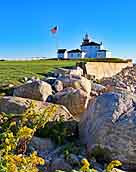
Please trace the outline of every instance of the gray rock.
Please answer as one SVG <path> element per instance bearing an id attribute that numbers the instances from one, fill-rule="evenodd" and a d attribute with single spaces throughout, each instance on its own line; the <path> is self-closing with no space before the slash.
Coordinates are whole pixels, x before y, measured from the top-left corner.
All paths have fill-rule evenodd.
<path id="1" fill-rule="evenodd" d="M 122 170 L 115 168 L 110 172 L 127 172 Z"/>
<path id="2" fill-rule="evenodd" d="M 59 92 L 63 90 L 63 85 L 62 81 L 58 80 L 56 80 L 53 85 L 53 89 L 54 88 L 56 92 Z"/>
<path id="3" fill-rule="evenodd" d="M 77 65 L 76 69 L 72 69 L 70 70 L 70 74 L 71 76 L 75 76 L 76 78 L 76 76 L 81 78 L 82 75 L 83 77 L 83 69 L 82 69 L 78 66 Z"/>
<path id="4" fill-rule="evenodd" d="M 52 86 L 56 80 L 56 78 L 54 77 L 45 77 L 47 78 L 43 78 L 43 82 L 44 81 L 51 85 Z"/>
<path id="5" fill-rule="evenodd" d="M 51 86 L 47 83 L 43 81 L 35 81 L 31 83 L 27 83 L 23 85 L 19 86 L 14 89 L 14 91 L 13 95 L 19 97 L 26 98 L 35 99 L 33 100 L 47 101 L 45 100 L 49 97 L 48 96 L 52 94 L 52 90 Z"/>
<path id="6" fill-rule="evenodd" d="M 29 147 L 33 147 L 34 150 L 38 152 L 37 153 L 43 152 L 44 150 L 44 152 L 47 151 L 52 151 L 55 147 L 54 143 L 50 140 L 52 139 L 46 138 L 41 138 L 34 136 L 33 137 L 30 142 L 29 145 Z"/>
<path id="7" fill-rule="evenodd" d="M 109 93 L 107 93 L 97 97 L 93 102 L 91 102 L 87 112 L 83 115 L 79 125 L 80 135 L 81 140 L 85 145 L 86 143 L 88 153 L 90 154 L 97 151 L 97 154 L 101 149 L 101 153 L 103 150 L 104 157 L 105 159 L 109 159 L 113 160 L 117 159 L 126 164 L 131 164 L 135 165 L 136 163 L 136 156 L 135 152 L 136 148 L 136 106 L 134 102 L 131 97 L 127 94 Z"/>
<path id="8" fill-rule="evenodd" d="M 91 86 L 93 91 L 99 92 L 103 92 L 105 90 L 105 86 L 104 86 L 100 84 L 94 83 L 92 82 Z"/>
<path id="9" fill-rule="evenodd" d="M 129 67 L 125 68 L 119 73 L 112 77 L 108 78 L 104 78 L 101 80 L 101 84 L 106 86 L 115 87 L 123 88 L 130 92 L 135 93 L 136 93 L 136 76 L 135 78 L 136 74 L 136 65 L 133 65 L 133 67 Z"/>
<path id="10" fill-rule="evenodd" d="M 61 77 L 61 75 L 62 74 L 53 72 L 49 72 L 45 74 L 45 77 L 49 78 L 47 77 L 54 77 L 52 78 L 56 77 L 54 78 Z"/>
<path id="11" fill-rule="evenodd" d="M 80 114 L 86 110 L 87 108 L 87 107 L 90 97 L 87 93 L 80 89 L 66 88 L 68 89 L 65 89 L 61 92 L 57 92 L 59 93 L 55 94 L 53 102 L 57 104 L 59 104 L 65 106 L 76 119 L 79 120 L 80 118 Z"/>
<path id="12" fill-rule="evenodd" d="M 80 164 L 80 162 L 77 155 L 73 154 L 70 154 L 68 158 L 68 162 L 73 166 L 77 165 L 78 167 Z"/>
<path id="13" fill-rule="evenodd" d="M 96 161 L 96 160 L 91 159 L 90 163 L 94 169 L 98 171 L 99 172 L 103 172 L 104 170 L 104 166 L 97 162 Z"/>
<path id="14" fill-rule="evenodd" d="M 70 75 L 71 76 L 80 78 L 83 74 L 83 70 L 78 66 L 77 67 L 71 68 L 58 68 L 55 72 L 55 73 L 60 75 L 63 76 Z"/>
<path id="15" fill-rule="evenodd" d="M 89 95 L 90 95 L 91 91 L 91 81 L 84 77 L 78 78 L 73 77 L 69 76 L 65 77 L 67 76 L 58 78 L 61 82 L 62 81 L 64 88 L 71 87 L 75 89 L 80 89 L 84 91 Z"/>
<path id="16" fill-rule="evenodd" d="M 67 121 L 74 120 L 73 116 L 70 113 L 65 107 L 61 105 L 57 105 L 45 102 L 33 100 L 19 97 L 5 96 L 0 98 L 0 113 L 5 112 L 3 113 L 11 114 L 15 114 L 20 115 L 24 113 L 29 107 L 32 102 L 33 102 L 34 106 L 34 109 L 36 113 L 44 112 L 46 109 L 50 107 L 51 108 L 55 107 L 55 111 L 50 115 L 49 120 L 50 121 L 57 121 L 63 118 L 64 121 Z"/>
<path id="17" fill-rule="evenodd" d="M 51 172 L 55 172 L 57 170 L 63 170 L 67 172 L 71 172 L 72 170 L 72 166 L 71 168 L 70 164 L 67 163 L 66 160 L 60 158 L 56 158 L 58 159 L 55 159 L 52 163 L 49 171 Z"/>

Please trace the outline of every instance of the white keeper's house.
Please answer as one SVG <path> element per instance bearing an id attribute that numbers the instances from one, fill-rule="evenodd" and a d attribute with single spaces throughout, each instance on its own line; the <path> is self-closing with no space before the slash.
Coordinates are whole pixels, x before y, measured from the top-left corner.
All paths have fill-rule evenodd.
<path id="1" fill-rule="evenodd" d="M 64 49 L 58 49 L 57 55 L 58 59 L 72 59 L 89 58 L 111 58 L 112 56 L 112 55 L 111 51 L 107 50 L 103 48 L 102 41 L 101 43 L 97 43 L 90 40 L 88 34 L 86 34 L 85 37 L 82 42 L 80 46 L 80 49 L 74 49 L 70 50 Z"/>

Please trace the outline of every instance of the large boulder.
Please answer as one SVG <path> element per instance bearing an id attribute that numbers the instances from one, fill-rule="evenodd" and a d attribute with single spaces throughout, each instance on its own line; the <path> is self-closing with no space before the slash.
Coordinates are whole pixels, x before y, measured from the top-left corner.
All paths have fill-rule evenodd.
<path id="1" fill-rule="evenodd" d="M 51 86 L 47 83 L 43 81 L 35 81 L 33 82 L 24 84 L 24 85 L 19 86 L 14 89 L 14 91 L 13 95 L 18 97 L 27 98 L 28 98 L 41 101 L 46 101 L 48 97 L 48 96 L 52 94 L 52 90 Z"/>
<path id="2" fill-rule="evenodd" d="M 64 105 L 70 112 L 75 118 L 79 120 L 80 118 L 80 114 L 86 110 L 87 108 L 87 107 L 90 97 L 87 93 L 80 89 L 67 88 L 65 89 L 61 92 L 56 93 L 53 98 L 53 102 L 57 104 Z"/>
<path id="3" fill-rule="evenodd" d="M 119 93 L 106 93 L 100 96 L 99 96 L 91 102 L 88 109 L 82 117 L 82 118 L 79 125 L 80 135 L 81 141 L 86 145 L 88 153 L 91 154 L 102 154 L 103 158 L 107 160 L 112 160 L 117 159 L 124 163 L 128 165 L 129 164 L 136 165 L 136 101 L 136 97 L 128 95 L 129 94 Z"/>
<path id="4" fill-rule="evenodd" d="M 49 117 L 49 121 L 57 121 L 61 119 L 63 116 L 64 121 L 74 120 L 72 119 L 74 119 L 72 115 L 70 113 L 65 107 L 61 105 L 57 105 L 45 102 L 33 100 L 19 97 L 6 96 L 1 98 L 0 99 L 0 113 L 5 112 L 3 113 L 10 114 L 15 114 L 20 115 L 24 113 L 30 106 L 33 102 L 34 107 L 34 111 L 40 113 L 44 112 L 47 108 L 52 107 L 56 107 L 54 108 L 55 110 L 53 114 L 52 112 L 52 116 Z"/>
<path id="5" fill-rule="evenodd" d="M 83 69 L 82 69 L 78 66 L 77 65 L 76 69 L 71 69 L 70 72 L 71 77 L 72 76 L 76 76 L 80 77 L 83 76 Z"/>
<path id="6" fill-rule="evenodd" d="M 78 78 L 68 76 L 66 77 L 61 77 L 57 79 L 60 80 L 61 80 L 63 84 L 64 88 L 71 87 L 75 89 L 81 89 L 86 92 L 89 94 L 87 95 L 90 95 L 91 89 L 91 81 L 84 77 Z"/>

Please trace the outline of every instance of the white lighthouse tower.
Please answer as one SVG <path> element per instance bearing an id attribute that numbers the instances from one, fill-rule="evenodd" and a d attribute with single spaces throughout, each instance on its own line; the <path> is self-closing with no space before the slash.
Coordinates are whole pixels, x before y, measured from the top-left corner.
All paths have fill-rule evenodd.
<path id="1" fill-rule="evenodd" d="M 97 43 L 90 40 L 88 35 L 86 32 L 86 34 L 81 45 L 81 51 L 85 52 L 86 53 L 85 57 L 88 58 L 97 58 L 97 53 L 101 48 L 101 43 Z"/>

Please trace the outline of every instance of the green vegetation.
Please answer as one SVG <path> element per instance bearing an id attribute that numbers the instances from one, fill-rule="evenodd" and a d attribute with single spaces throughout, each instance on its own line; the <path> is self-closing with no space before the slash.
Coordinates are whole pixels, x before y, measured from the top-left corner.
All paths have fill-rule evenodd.
<path id="1" fill-rule="evenodd" d="M 77 122 L 72 121 L 71 123 L 69 122 L 66 123 L 63 118 L 62 116 L 58 121 L 50 122 L 47 123 L 44 127 L 45 128 L 40 128 L 35 134 L 36 136 L 46 138 L 51 138 L 56 144 L 61 145 L 65 144 L 65 141 L 69 141 L 70 142 L 75 139 L 77 133 L 73 133 L 76 132 L 77 124 Z"/>
<path id="2" fill-rule="evenodd" d="M 44 74 L 50 71 L 52 71 L 59 67 L 72 66 L 76 65 L 77 61 L 78 63 L 82 61 L 85 62 L 117 62 L 115 63 L 124 62 L 124 63 L 128 61 L 126 61 L 118 58 L 104 59 L 92 59 L 86 58 L 88 59 L 72 60 L 45 60 L 21 61 L 0 61 L 0 85 L 9 84 L 9 83 L 16 84 L 24 77 L 30 77 L 34 76 L 39 77 L 43 77 Z"/>
<path id="3" fill-rule="evenodd" d="M 99 172 L 93 168 L 90 168 L 90 164 L 87 159 L 83 159 L 82 161 L 82 165 L 80 169 L 77 171 L 78 170 L 73 170 L 70 172 Z M 118 160 L 114 160 L 112 161 L 108 164 L 106 168 L 103 172 L 112 172 L 113 169 L 117 167 L 122 166 L 122 163 Z M 58 170 L 55 172 L 65 172 L 67 171 Z"/>
<path id="4" fill-rule="evenodd" d="M 94 146 L 96 147 L 92 149 L 92 152 L 90 156 L 94 157 L 97 161 L 102 161 L 100 160 L 104 161 L 108 161 L 106 160 L 110 161 L 110 151 L 108 149 L 104 148 L 102 148 L 98 145 L 99 146 Z"/>
<path id="5" fill-rule="evenodd" d="M 76 64 L 76 61 L 72 61 L 70 60 L 66 61 L 58 60 L 40 60 L 38 61 L 0 61 L 0 85 L 8 84 L 11 83 L 15 84 L 19 83 L 19 79 L 20 80 L 24 77 L 33 77 L 31 76 L 43 77 L 44 74 L 50 71 L 52 71 L 59 67 L 70 66 L 72 66 Z"/>
<path id="6" fill-rule="evenodd" d="M 106 62 L 119 63 L 127 63 L 128 61 L 132 61 L 130 60 L 125 60 L 118 58 L 98 58 L 100 59 L 92 58 L 87 58 L 83 59 L 77 60 L 72 60 L 75 61 L 82 62 L 80 61 L 87 62 Z"/>
<path id="7" fill-rule="evenodd" d="M 90 168 L 90 164 L 87 159 L 83 158 L 85 159 L 82 159 L 82 163 L 81 161 L 82 165 L 81 168 L 77 171 L 78 170 L 73 170 L 70 172 L 96 172 L 98 171 L 92 168 Z M 55 172 L 64 172 L 66 171 L 58 170 Z"/>
<path id="8" fill-rule="evenodd" d="M 1 130 L 0 137 L 0 172 L 37 172 L 39 171 L 37 167 L 39 165 L 44 165 L 44 161 L 45 160 L 40 157 L 38 157 L 36 151 L 31 154 L 27 154 L 27 145 L 31 139 L 33 135 L 38 128 L 42 128 L 47 123 L 50 116 L 55 112 L 57 107 L 55 105 L 49 107 L 43 112 L 36 113 L 34 109 L 35 105 L 32 103 L 31 105 L 30 103 L 30 107 L 22 116 L 18 116 L 13 114 L 9 115 L 4 114 L 0 114 L 0 132 Z"/>

